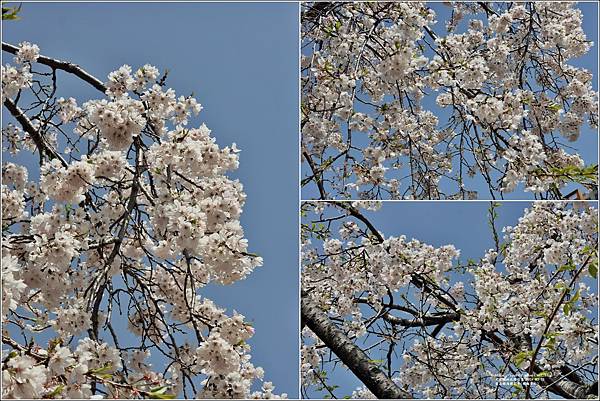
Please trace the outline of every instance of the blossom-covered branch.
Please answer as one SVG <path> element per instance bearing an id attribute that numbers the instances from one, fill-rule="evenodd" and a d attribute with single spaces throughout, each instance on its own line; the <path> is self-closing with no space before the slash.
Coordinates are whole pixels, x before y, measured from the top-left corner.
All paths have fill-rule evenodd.
<path id="1" fill-rule="evenodd" d="M 276 398 L 271 382 L 263 382 L 263 369 L 253 366 L 247 341 L 255 331 L 239 312 L 228 313 L 200 293 L 211 282 L 227 285 L 246 278 L 263 260 L 250 252 L 239 219 L 246 199 L 242 184 L 226 175 L 239 167 L 237 146 L 219 147 L 207 126 L 190 127 L 189 120 L 203 109 L 193 96 L 178 96 L 166 84 L 166 75 L 150 64 L 134 70 L 126 64 L 110 74 L 104 83 L 75 64 L 39 55 L 39 47 L 23 41 L 18 47 L 3 42 L 3 50 L 15 55 L 14 63 L 2 66 L 2 101 L 15 120 L 2 128 L 4 159 L 2 175 L 2 302 L 3 344 L 9 348 L 3 355 L 2 398 L 175 398 Z M 99 90 L 100 98 L 83 101 L 58 96 L 61 76 L 64 72 Z M 21 152 L 39 154 L 39 165 L 32 164 Z M 161 361 L 154 368 L 150 361 Z"/>
<path id="2" fill-rule="evenodd" d="M 459 261 L 460 251 L 451 245 L 436 247 L 402 236 L 373 235 L 374 225 L 363 209 L 397 208 L 395 214 L 401 215 L 402 205 L 389 203 L 320 201 L 303 203 L 302 212 L 303 268 L 302 273 L 303 304 L 311 305 L 331 327 L 328 333 L 339 332 L 339 338 L 348 341 L 395 384 L 413 398 L 537 398 L 557 395 L 566 398 L 585 398 L 597 395 L 597 301 L 598 235 L 597 210 L 590 205 L 561 202 L 535 202 L 526 210 L 515 227 L 503 227 L 504 237 L 498 234 L 495 223 L 500 204 L 491 204 L 488 214 L 496 248 L 487 250 L 480 260 Z M 314 390 L 335 389 L 328 376 L 340 361 L 356 373 L 351 361 L 342 355 L 320 327 L 314 324 L 303 328 L 302 372 L 305 396 Z M 382 397 L 367 384 L 352 394 L 356 398 Z"/>
<path id="3" fill-rule="evenodd" d="M 402 390 L 388 377 L 380 370 L 374 362 L 339 329 L 329 319 L 327 315 L 306 296 L 303 296 L 301 310 L 302 319 L 305 320 L 307 327 L 317 335 L 340 359 L 344 364 L 350 368 L 365 385 L 377 398 L 390 399 L 398 399 L 411 398 L 409 394 Z"/>
<path id="4" fill-rule="evenodd" d="M 520 188 L 537 198 L 562 199 L 575 187 L 592 199 L 597 197 L 597 160 L 585 160 L 573 148 L 585 126 L 597 129 L 598 94 L 593 88 L 593 72 L 573 65 L 573 61 L 589 52 L 592 44 L 583 29 L 582 12 L 570 2 L 452 2 L 445 32 L 440 35 L 434 9 L 425 2 L 351 2 L 330 4 L 307 3 L 302 6 L 302 121 L 303 187 L 317 186 L 318 194 L 311 197 L 321 199 L 469 199 L 480 197 L 496 199 Z"/>

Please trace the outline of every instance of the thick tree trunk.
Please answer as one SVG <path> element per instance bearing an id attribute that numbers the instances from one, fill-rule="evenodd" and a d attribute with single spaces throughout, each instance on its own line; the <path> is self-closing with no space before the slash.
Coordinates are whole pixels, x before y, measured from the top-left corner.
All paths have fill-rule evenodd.
<path id="1" fill-rule="evenodd" d="M 409 393 L 401 389 L 387 376 L 383 373 L 375 363 L 371 362 L 369 358 L 359 347 L 331 322 L 327 314 L 306 297 L 303 295 L 301 303 L 301 311 L 303 323 L 307 325 L 340 359 L 365 385 L 377 398 L 384 399 L 401 399 L 412 398 Z"/>
<path id="2" fill-rule="evenodd" d="M 594 399 L 598 399 L 598 389 L 597 382 L 588 385 L 576 383 L 565 378 L 558 379 L 554 377 L 549 377 L 544 380 L 545 385 L 548 386 L 548 390 L 558 395 L 568 399 L 587 399 L 591 397 Z"/>

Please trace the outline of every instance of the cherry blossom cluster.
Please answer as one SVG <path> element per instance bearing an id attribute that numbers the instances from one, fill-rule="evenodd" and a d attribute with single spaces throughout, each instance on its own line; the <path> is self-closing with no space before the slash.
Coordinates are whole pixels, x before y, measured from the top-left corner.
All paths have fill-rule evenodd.
<path id="1" fill-rule="evenodd" d="M 8 110 L 16 120 L 2 128 L 3 149 L 9 157 L 2 166 L 2 302 L 3 342 L 8 351 L 4 355 L 2 398 L 172 398 L 176 396 L 207 398 L 278 398 L 271 383 L 263 380 L 264 371 L 252 364 L 248 341 L 255 331 L 242 314 L 226 312 L 199 291 L 213 281 L 224 286 L 245 279 L 263 260 L 249 249 L 240 220 L 246 196 L 241 183 L 226 176 L 239 167 L 239 151 L 236 146 L 220 147 L 204 123 L 197 128 L 187 126 L 202 108 L 194 97 L 176 96 L 175 90 L 165 87 L 166 75 L 150 64 L 135 70 L 126 65 L 109 74 L 106 84 L 92 79 L 86 72 L 82 79 L 102 89 L 101 97 L 80 102 L 72 97 L 55 97 L 57 80 L 48 78 L 53 74 L 31 72 L 32 62 L 45 67 L 37 46 L 23 41 L 16 50 L 15 65 L 2 68 L 3 92 Z M 117 319 L 123 319 L 138 345 L 125 346 L 117 327 Z M 29 89 L 41 100 L 29 106 L 19 92 Z M 32 153 L 39 162 L 38 171 L 22 158 L 20 152 Z M 165 358 L 164 366 L 151 367 L 149 357 Z M 52 340 L 44 345 L 38 333 L 46 333 Z"/>
<path id="2" fill-rule="evenodd" d="M 597 309 L 598 230 L 598 210 L 589 203 L 535 202 L 525 210 L 515 226 L 505 226 L 500 234 L 491 222 L 497 248 L 486 251 L 480 260 L 460 261 L 460 252 L 451 245 L 435 247 L 401 236 L 386 237 L 371 224 L 359 205 L 346 202 L 308 202 L 303 204 L 302 288 L 304 296 L 320 307 L 339 328 L 375 361 L 383 355 L 398 355 L 381 363 L 381 367 L 401 389 L 407 389 L 416 398 L 500 398 L 510 395 L 519 398 L 535 398 L 569 394 L 585 398 L 586 385 L 599 379 L 594 363 L 597 356 L 598 326 L 595 313 Z M 306 326 L 303 330 L 302 373 L 304 387 L 316 389 L 336 388 L 325 383 L 324 375 L 340 361 L 331 355 L 326 344 Z M 375 398 L 364 386 L 353 393 L 353 398 Z M 501 380 L 511 373 L 520 377 L 515 386 Z M 494 203 L 489 210 L 492 217 L 502 212 L 502 206 Z"/>
<path id="3" fill-rule="evenodd" d="M 135 352 L 130 355 L 120 355 L 119 350 L 105 343 L 101 344 L 86 338 L 79 341 L 73 350 L 59 341 L 52 342 L 48 349 L 37 347 L 30 349 L 23 348 L 18 351 L 12 351 L 8 356 L 2 379 L 3 385 L 3 394 L 13 398 L 39 399 L 47 396 L 74 399 L 87 399 L 94 398 L 92 390 L 92 381 L 100 382 L 118 397 L 133 398 L 139 395 L 129 389 L 122 383 L 108 378 L 122 367 L 122 362 L 126 361 L 132 370 L 132 377 L 137 378 L 138 386 L 136 391 L 149 396 L 154 389 L 164 387 L 167 382 L 161 375 L 150 370 L 151 365 L 142 363 L 148 353 Z"/>
<path id="4" fill-rule="evenodd" d="M 302 184 L 318 190 L 318 198 L 363 199 L 471 199 L 481 195 L 469 188 L 479 181 L 487 185 L 493 198 L 515 190 L 530 192 L 536 197 L 561 199 L 568 184 L 578 183 L 585 192 L 593 192 L 597 185 L 596 173 L 586 171 L 597 161 L 584 161 L 568 142 L 576 143 L 583 127 L 597 128 L 598 95 L 592 86 L 593 72 L 573 65 L 572 60 L 587 54 L 592 45 L 582 27 L 582 12 L 571 2 L 483 3 L 453 2 L 439 7 L 452 7 L 451 19 L 442 31 L 432 6 L 422 2 L 351 2 L 330 4 L 310 3 L 303 7 L 302 38 L 302 148 L 305 171 Z"/>
<path id="5" fill-rule="evenodd" d="M 22 42 L 19 46 L 19 50 L 14 59 L 15 65 L 13 66 L 9 64 L 3 65 L 1 70 L 2 92 L 2 101 L 4 102 L 5 99 L 14 97 L 20 90 L 28 88 L 31 83 L 32 75 L 30 72 L 31 63 L 36 61 L 39 55 L 39 47 L 28 42 Z"/>

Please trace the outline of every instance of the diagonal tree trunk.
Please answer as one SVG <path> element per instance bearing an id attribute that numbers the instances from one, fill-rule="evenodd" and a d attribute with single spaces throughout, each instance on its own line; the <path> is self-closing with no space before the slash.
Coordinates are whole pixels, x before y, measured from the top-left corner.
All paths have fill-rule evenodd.
<path id="1" fill-rule="evenodd" d="M 350 339 L 339 329 L 330 320 L 326 313 L 305 296 L 302 296 L 301 303 L 301 316 L 303 323 L 307 325 L 341 360 L 365 385 L 377 398 L 384 399 L 400 399 L 413 398 L 409 393 L 401 389 L 387 376 L 383 373 L 375 363 L 371 362 L 368 356 Z"/>

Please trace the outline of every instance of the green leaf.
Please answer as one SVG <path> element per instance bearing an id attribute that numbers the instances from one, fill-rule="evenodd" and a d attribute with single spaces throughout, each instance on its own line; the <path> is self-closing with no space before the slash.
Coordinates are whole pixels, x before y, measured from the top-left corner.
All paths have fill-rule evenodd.
<path id="1" fill-rule="evenodd" d="M 518 397 L 520 393 L 524 392 L 524 388 L 519 384 L 517 383 L 513 383 L 512 385 L 515 389 L 515 391 L 511 394 L 515 397 Z"/>
<path id="2" fill-rule="evenodd" d="M 164 394 L 168 388 L 167 384 L 162 386 L 156 387 L 150 390 L 150 393 L 155 394 Z"/>
<path id="3" fill-rule="evenodd" d="M 547 339 L 547 340 L 543 346 L 544 347 L 551 350 L 554 350 L 557 341 L 556 337 L 560 334 L 556 332 L 549 332 L 544 335 Z"/>
<path id="4" fill-rule="evenodd" d="M 150 390 L 149 395 L 151 399 L 171 399 L 175 398 L 175 394 L 167 394 L 166 392 L 169 387 L 170 386 L 164 385 L 162 386 L 156 387 Z"/>
<path id="5" fill-rule="evenodd" d="M 572 271 L 576 269 L 576 267 L 572 260 L 571 259 L 568 263 L 562 266 L 558 269 L 558 272 L 567 271 Z"/>
<path id="6" fill-rule="evenodd" d="M 562 108 L 561 107 L 559 104 L 553 103 L 551 105 L 547 106 L 548 109 L 554 111 L 558 111 Z"/>
<path id="7" fill-rule="evenodd" d="M 20 354 L 16 351 L 12 351 L 8 354 L 8 358 L 7 356 L 6 361 L 19 355 Z"/>
<path id="8" fill-rule="evenodd" d="M 112 365 L 110 364 L 105 365 L 105 366 L 93 369 L 91 369 L 87 372 L 89 373 L 97 375 L 101 377 L 106 374 L 108 373 L 112 373 L 109 371 L 112 370 Z"/>
<path id="9" fill-rule="evenodd" d="M 564 314 L 568 315 L 572 311 L 575 304 L 579 299 L 580 297 L 580 290 L 577 290 L 573 297 L 563 306 L 563 310 Z"/>
<path id="10" fill-rule="evenodd" d="M 44 395 L 44 398 L 55 398 L 56 396 L 60 395 L 63 389 L 64 389 L 64 385 L 58 385 L 53 391 Z"/>
<path id="11" fill-rule="evenodd" d="M 21 9 L 21 5 L 17 6 L 19 7 L 2 7 L 2 20 L 19 20 L 20 18 L 17 14 L 19 13 Z"/>
<path id="12" fill-rule="evenodd" d="M 531 351 L 524 351 L 520 352 L 513 357 L 513 363 L 519 368 L 522 363 L 533 356 L 533 350 L 529 350 Z"/>
<path id="13" fill-rule="evenodd" d="M 542 371 L 540 372 L 533 377 L 536 379 L 540 379 L 546 377 L 551 377 L 551 372 L 547 371 Z"/>
<path id="14" fill-rule="evenodd" d="M 565 179 L 571 180 L 571 181 L 583 184 L 596 183 L 598 182 L 597 171 L 598 173 L 598 165 L 592 165 L 584 167 L 583 168 L 578 166 L 572 165 L 567 165 L 559 168 L 555 167 L 551 167 L 547 173 L 542 169 L 537 170 L 537 172 L 546 175 L 550 174 L 550 175 Z"/>
<path id="15" fill-rule="evenodd" d="M 175 399 L 177 395 L 173 394 L 150 394 L 150 398 L 153 399 Z"/>
<path id="16" fill-rule="evenodd" d="M 580 290 L 577 290 L 575 294 L 569 301 L 569 303 L 573 304 L 579 300 L 580 296 Z"/>
<path id="17" fill-rule="evenodd" d="M 597 279 L 598 267 L 598 259 L 596 259 L 591 262 L 590 263 L 588 267 L 588 271 L 590 275 L 591 276 L 595 279 Z"/>

